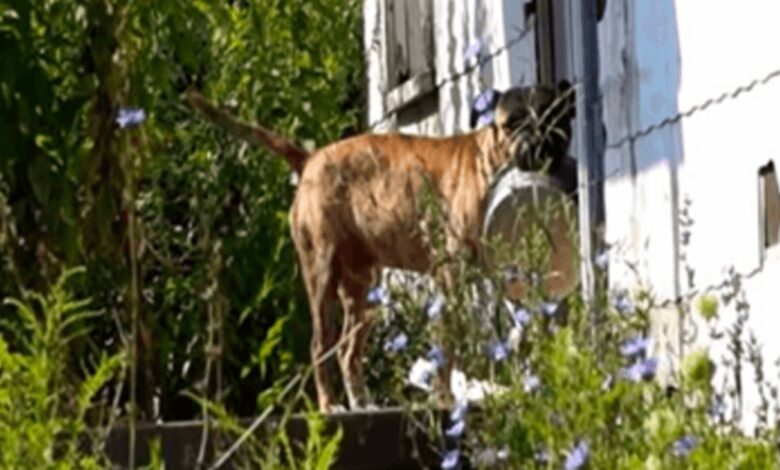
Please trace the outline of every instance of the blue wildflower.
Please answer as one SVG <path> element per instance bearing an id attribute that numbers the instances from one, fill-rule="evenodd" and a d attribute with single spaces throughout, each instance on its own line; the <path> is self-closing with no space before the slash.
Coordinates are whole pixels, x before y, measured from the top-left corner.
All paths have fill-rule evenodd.
<path id="1" fill-rule="evenodd" d="M 462 421 L 465 417 L 468 407 L 468 402 L 465 400 L 459 400 L 450 412 L 450 420 L 454 422 L 458 421 Z"/>
<path id="2" fill-rule="evenodd" d="M 531 319 L 531 315 L 528 309 L 522 307 L 512 312 L 512 319 L 516 327 L 522 327 L 528 324 Z"/>
<path id="3" fill-rule="evenodd" d="M 672 449 L 672 454 L 676 457 L 681 457 L 679 458 L 687 457 L 696 446 L 698 443 L 698 439 L 694 436 L 687 435 L 681 438 L 674 442 Z"/>
<path id="4" fill-rule="evenodd" d="M 384 346 L 384 350 L 388 352 L 397 353 L 403 350 L 407 347 L 408 343 L 408 337 L 405 333 L 401 332 L 393 338 L 387 341 Z"/>
<path id="5" fill-rule="evenodd" d="M 621 346 L 620 351 L 622 355 L 626 357 L 633 358 L 645 354 L 650 345 L 650 339 L 642 337 L 638 335 L 628 340 Z"/>
<path id="6" fill-rule="evenodd" d="M 658 366 L 658 360 L 655 358 L 650 358 L 645 360 L 636 362 L 635 364 L 622 370 L 622 376 L 626 379 L 632 382 L 639 382 L 643 380 L 648 380 L 653 378 Z"/>
<path id="7" fill-rule="evenodd" d="M 524 389 L 526 393 L 532 393 L 540 387 L 541 382 L 538 376 L 533 374 L 527 374 L 523 380 Z"/>
<path id="8" fill-rule="evenodd" d="M 428 298 L 423 308 L 426 315 L 429 319 L 434 319 L 440 315 L 445 305 L 445 300 L 443 296 L 439 295 L 436 295 Z"/>
<path id="9" fill-rule="evenodd" d="M 491 110 L 481 114 L 477 120 L 477 126 L 479 127 L 491 124 L 494 120 L 495 119 L 495 115 L 494 111 Z"/>
<path id="10" fill-rule="evenodd" d="M 455 422 L 452 426 L 445 431 L 445 434 L 447 437 L 454 438 L 460 437 L 463 433 L 465 429 L 465 421 L 461 420 Z"/>
<path id="11" fill-rule="evenodd" d="M 549 316 L 553 316 L 557 313 L 558 307 L 557 303 L 551 302 L 545 302 L 540 305 L 540 310 L 544 315 Z"/>
<path id="12" fill-rule="evenodd" d="M 584 441 L 580 441 L 568 454 L 564 466 L 565 470 L 576 470 L 582 468 L 587 463 L 589 456 L 589 447 Z"/>
<path id="13" fill-rule="evenodd" d="M 509 351 L 506 343 L 501 341 L 495 341 L 488 345 L 487 349 L 487 353 L 492 361 L 499 362 L 507 358 Z"/>
<path id="14" fill-rule="evenodd" d="M 144 110 L 140 108 L 120 108 L 115 121 L 121 128 L 128 128 L 137 126 L 144 122 L 146 115 Z"/>
<path id="15" fill-rule="evenodd" d="M 605 251 L 598 254 L 594 259 L 594 263 L 596 267 L 603 270 L 607 268 L 609 261 L 609 251 Z"/>
<path id="16" fill-rule="evenodd" d="M 623 314 L 627 314 L 633 312 L 634 306 L 631 300 L 626 293 L 620 293 L 616 298 L 613 303 L 614 307 L 619 313 Z"/>
<path id="17" fill-rule="evenodd" d="M 478 57 L 481 51 L 483 43 L 481 39 L 477 39 L 476 41 L 469 45 L 466 49 L 464 53 L 464 61 L 468 61 L 473 58 Z"/>
<path id="18" fill-rule="evenodd" d="M 446 359 L 443 351 L 441 347 L 437 346 L 432 346 L 427 355 L 427 358 L 438 368 L 443 367 L 446 363 Z"/>
<path id="19" fill-rule="evenodd" d="M 385 305 L 389 303 L 389 294 L 383 286 L 379 285 L 369 290 L 366 300 L 370 305 Z"/>
<path id="20" fill-rule="evenodd" d="M 486 89 L 475 98 L 473 105 L 474 110 L 480 113 L 487 111 L 491 108 L 496 97 L 494 90 L 490 89 Z"/>
<path id="21" fill-rule="evenodd" d="M 449 451 L 444 454 L 443 459 L 441 465 L 442 470 L 448 470 L 456 468 L 458 464 L 460 456 L 459 450 L 455 449 L 450 451 Z"/>

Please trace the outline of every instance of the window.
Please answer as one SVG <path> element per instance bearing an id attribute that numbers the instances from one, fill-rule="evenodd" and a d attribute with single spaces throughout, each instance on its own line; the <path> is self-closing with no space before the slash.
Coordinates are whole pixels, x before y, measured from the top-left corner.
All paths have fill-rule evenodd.
<path id="1" fill-rule="evenodd" d="M 537 74 L 538 83 L 549 85 L 554 85 L 563 80 L 573 81 L 569 45 L 571 31 L 570 18 L 570 0 L 533 0 L 526 4 L 526 16 L 536 14 L 536 40 Z M 596 18 L 599 22 L 604 16 L 607 0 L 596 0 Z"/>
<path id="2" fill-rule="evenodd" d="M 771 161 L 759 169 L 759 190 L 760 212 L 761 247 L 764 254 L 769 249 L 780 245 L 780 187 L 774 163 Z"/>
<path id="3" fill-rule="evenodd" d="M 563 79 L 572 80 L 568 50 L 568 37 L 569 31 L 567 22 L 569 13 L 566 0 L 536 0 L 533 5 L 536 16 L 536 30 L 537 78 L 539 84 L 554 85 Z"/>
<path id="4" fill-rule="evenodd" d="M 434 58 L 433 15 L 432 0 L 387 0 L 386 28 L 387 32 L 386 66 L 387 70 L 387 92 L 385 96 L 385 105 L 388 112 L 398 111 L 420 101 L 434 90 Z"/>

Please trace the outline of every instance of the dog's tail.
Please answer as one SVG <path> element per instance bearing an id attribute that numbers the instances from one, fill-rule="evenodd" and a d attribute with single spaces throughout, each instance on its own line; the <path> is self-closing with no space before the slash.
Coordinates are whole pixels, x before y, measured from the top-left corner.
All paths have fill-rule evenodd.
<path id="1" fill-rule="evenodd" d="M 208 120 L 224 128 L 238 137 L 254 145 L 263 147 L 285 158 L 294 171 L 300 174 L 310 153 L 289 139 L 274 133 L 260 126 L 252 125 L 242 122 L 226 111 L 210 103 L 199 93 L 192 91 L 187 94 L 187 101 Z"/>

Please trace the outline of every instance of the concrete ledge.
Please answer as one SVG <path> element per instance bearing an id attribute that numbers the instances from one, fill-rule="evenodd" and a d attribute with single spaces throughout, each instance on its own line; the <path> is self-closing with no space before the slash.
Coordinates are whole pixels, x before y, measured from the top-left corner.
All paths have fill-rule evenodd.
<path id="1" fill-rule="evenodd" d="M 425 435 L 419 432 L 412 432 L 412 428 L 402 409 L 386 409 L 374 411 L 334 413 L 326 418 L 328 429 L 343 428 L 343 434 L 338 459 L 334 468 L 340 470 L 394 470 L 424 468 L 438 468 L 440 457 Z M 140 424 L 137 428 L 136 466 L 149 464 L 149 444 L 159 438 L 166 469 L 173 470 L 196 468 L 202 430 L 202 421 L 188 421 L 159 424 Z M 127 468 L 128 458 L 128 428 L 118 426 L 109 436 L 106 448 L 109 457 L 116 468 Z M 287 424 L 288 435 L 293 443 L 305 444 L 307 433 L 306 420 L 300 416 L 293 416 Z M 213 444 L 219 439 L 221 449 L 227 448 L 233 441 L 218 431 L 213 430 L 209 436 L 208 463 L 213 462 Z M 253 422 L 252 418 L 240 420 L 242 426 L 247 427 Z M 237 468 L 229 461 L 221 469 Z M 269 431 L 267 426 L 256 431 L 261 435 Z"/>

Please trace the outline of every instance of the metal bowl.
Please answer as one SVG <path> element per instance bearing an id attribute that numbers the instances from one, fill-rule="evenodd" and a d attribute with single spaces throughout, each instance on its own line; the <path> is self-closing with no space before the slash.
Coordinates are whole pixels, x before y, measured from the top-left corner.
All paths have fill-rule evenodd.
<path id="1" fill-rule="evenodd" d="M 520 300 L 527 292 L 530 283 L 539 283 L 539 287 L 551 298 L 560 298 L 567 295 L 577 288 L 579 281 L 578 249 L 576 223 L 576 203 L 564 190 L 559 181 L 539 173 L 525 172 L 513 167 L 496 176 L 488 194 L 486 214 L 483 227 L 483 236 L 489 240 L 499 235 L 510 253 L 499 254 L 489 247 L 486 255 L 488 264 L 494 267 L 497 263 L 511 275 L 505 276 L 507 296 L 513 300 Z M 529 256 L 530 246 L 535 246 L 536 256 Z"/>

